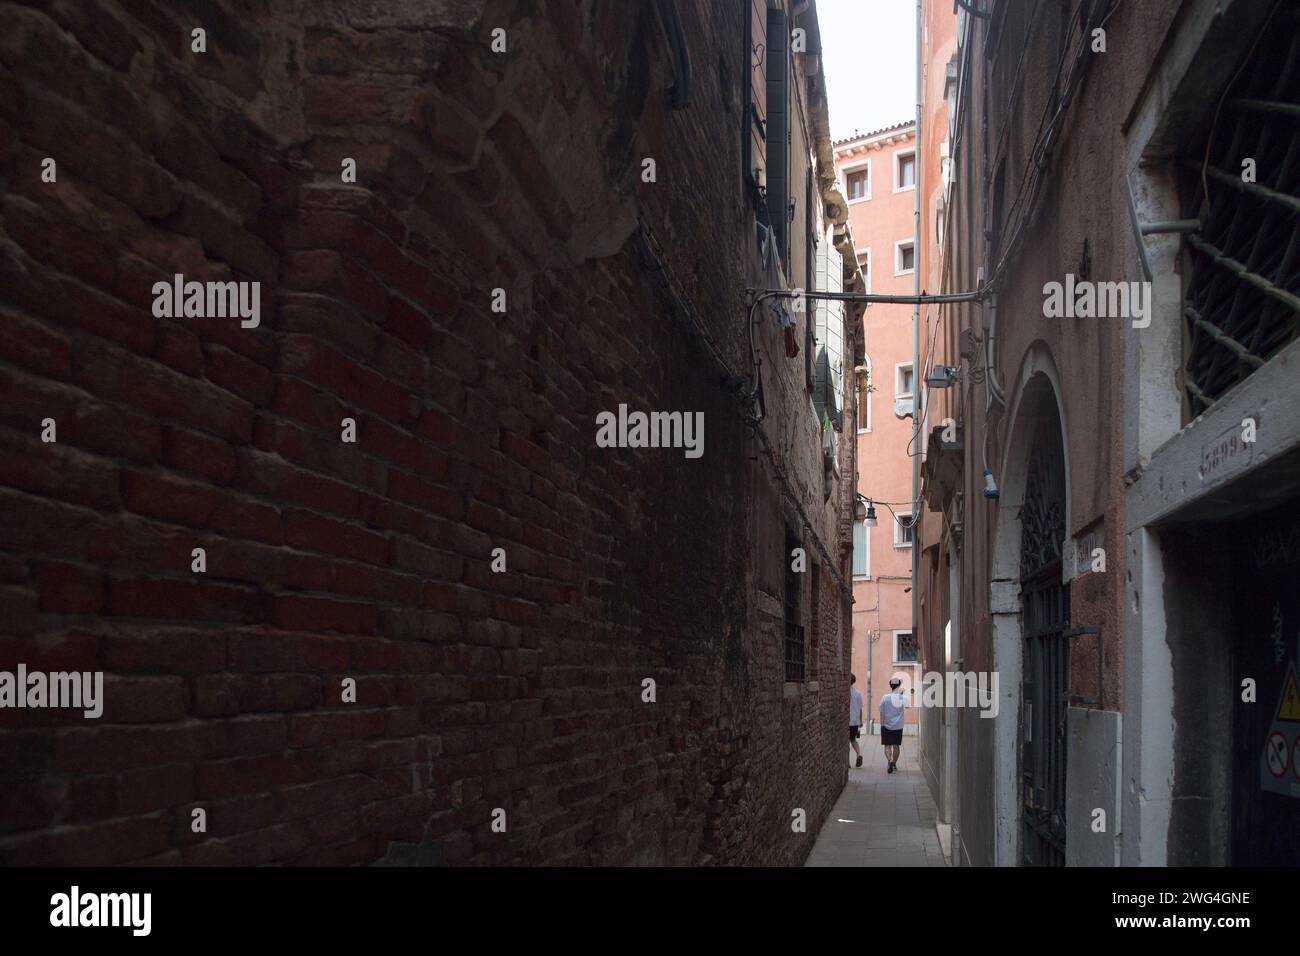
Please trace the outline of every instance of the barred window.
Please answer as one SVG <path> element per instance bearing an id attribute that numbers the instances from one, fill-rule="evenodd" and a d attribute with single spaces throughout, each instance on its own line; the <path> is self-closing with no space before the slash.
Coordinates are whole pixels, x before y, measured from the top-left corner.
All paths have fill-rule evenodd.
<path id="1" fill-rule="evenodd" d="M 1300 323 L 1300 161 L 1300 20 L 1283 8 L 1265 28 L 1232 76 L 1207 137 L 1181 159 L 1187 217 L 1200 220 L 1200 229 L 1185 236 L 1191 271 L 1184 300 L 1184 410 L 1188 421 L 1206 410 L 1296 338 Z"/>

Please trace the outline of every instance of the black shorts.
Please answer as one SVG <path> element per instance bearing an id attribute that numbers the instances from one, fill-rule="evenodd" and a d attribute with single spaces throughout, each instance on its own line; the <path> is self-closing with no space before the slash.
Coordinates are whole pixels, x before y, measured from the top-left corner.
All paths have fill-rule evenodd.
<path id="1" fill-rule="evenodd" d="M 849 739 L 852 741 L 858 740 L 860 736 L 860 727 L 852 724 L 849 729 Z"/>
<path id="2" fill-rule="evenodd" d="M 883 746 L 900 745 L 902 744 L 903 729 L 901 728 L 894 730 L 887 729 L 882 727 L 880 733 Z"/>

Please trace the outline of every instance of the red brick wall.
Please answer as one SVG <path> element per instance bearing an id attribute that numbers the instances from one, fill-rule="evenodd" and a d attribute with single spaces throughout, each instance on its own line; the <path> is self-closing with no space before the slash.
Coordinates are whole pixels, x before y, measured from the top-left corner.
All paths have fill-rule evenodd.
<path id="1" fill-rule="evenodd" d="M 735 403 L 688 329 L 672 319 L 628 241 L 640 206 L 734 368 L 748 367 L 742 308 L 754 226 L 740 191 L 739 92 L 745 77 L 742 10 L 686 10 L 696 66 L 691 108 L 670 115 L 661 108 L 671 64 L 651 9 L 587 3 L 315 3 L 67 1 L 0 6 L 0 668 L 105 670 L 107 703 L 99 721 L 64 710 L 0 710 L 0 863 L 789 863 L 801 860 L 844 779 L 842 639 L 823 610 L 821 690 L 792 703 L 783 696 L 779 630 L 759 623 L 752 528 L 744 507 L 759 463 Z M 623 402 L 635 409 L 704 411 L 706 453 L 596 448 L 594 416 Z M 260 280 L 262 321 L 153 317 L 151 285 L 178 272 L 193 280 Z M 643 155 L 657 157 L 659 183 L 638 182 Z M 790 833 L 791 808 L 807 810 L 810 834 Z M 487 48 L 494 26 L 508 29 L 508 55 Z M 357 159 L 357 184 L 340 183 L 341 158 Z M 190 52 L 192 27 L 206 28 L 208 53 Z M 658 703 L 641 703 L 642 678 L 658 681 Z M 357 420 L 357 443 L 340 441 L 341 418 Z M 193 808 L 207 810 L 208 832 L 190 832 Z M 508 293 L 505 316 L 488 308 L 495 287 Z M 58 443 L 39 440 L 44 418 L 57 420 Z M 357 703 L 341 702 L 342 678 L 357 680 Z M 45 156 L 57 159 L 57 183 L 40 181 Z M 190 572 L 195 547 L 206 549 L 207 574 Z M 803 376 L 802 357 L 768 374 Z M 506 551 L 508 572 L 490 570 L 495 547 Z M 505 834 L 490 829 L 496 807 L 507 811 Z M 822 509 L 819 473 L 808 503 Z"/>

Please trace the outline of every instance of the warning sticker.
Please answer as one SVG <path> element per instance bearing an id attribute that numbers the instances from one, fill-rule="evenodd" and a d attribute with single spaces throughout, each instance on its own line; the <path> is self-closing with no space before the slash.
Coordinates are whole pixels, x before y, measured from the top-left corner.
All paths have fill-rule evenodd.
<path id="1" fill-rule="evenodd" d="M 1289 748 L 1287 740 L 1282 734 L 1275 732 L 1269 735 L 1265 750 L 1265 761 L 1271 776 L 1280 779 L 1284 777 L 1288 765 L 1289 755 Z"/>
<path id="2" fill-rule="evenodd" d="M 1276 720 L 1300 722 L 1300 686 L 1297 682 L 1297 676 L 1293 667 L 1288 673 L 1284 686 Z"/>
<path id="3" fill-rule="evenodd" d="M 1260 785 L 1263 790 L 1300 799 L 1300 685 L 1294 663 L 1288 667 L 1272 723 L 1266 736 L 1260 760 Z"/>

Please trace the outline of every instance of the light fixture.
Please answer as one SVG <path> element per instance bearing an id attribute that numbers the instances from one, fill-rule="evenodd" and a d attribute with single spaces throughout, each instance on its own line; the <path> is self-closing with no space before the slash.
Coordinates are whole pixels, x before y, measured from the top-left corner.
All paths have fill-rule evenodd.
<path id="1" fill-rule="evenodd" d="M 932 367 L 925 379 L 926 386 L 932 388 L 949 388 L 954 384 L 961 381 L 961 370 L 960 366 L 937 365 Z"/>
<path id="2" fill-rule="evenodd" d="M 854 518 L 859 521 L 863 521 L 866 527 L 875 527 L 877 524 L 877 518 L 873 502 L 859 493 L 856 497 L 854 509 Z"/>

